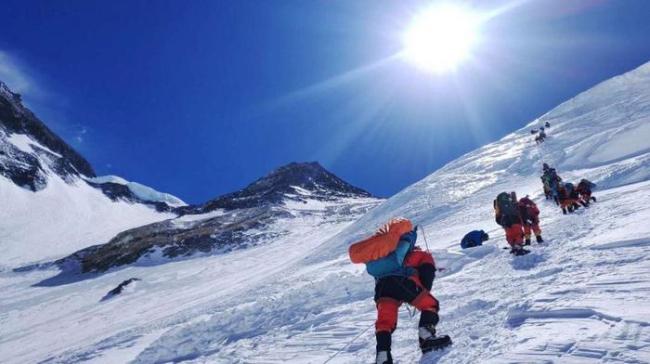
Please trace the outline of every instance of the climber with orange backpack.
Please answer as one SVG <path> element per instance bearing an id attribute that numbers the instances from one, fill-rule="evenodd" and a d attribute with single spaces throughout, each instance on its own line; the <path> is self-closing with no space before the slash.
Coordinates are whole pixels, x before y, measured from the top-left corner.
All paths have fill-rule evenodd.
<path id="1" fill-rule="evenodd" d="M 493 205 L 495 212 L 495 220 L 497 224 L 504 228 L 506 239 L 511 248 L 510 253 L 518 256 L 528 254 L 529 250 L 523 249 L 524 237 L 523 225 L 519 210 L 517 198 L 515 192 L 508 193 L 506 192 L 501 192 L 494 201 Z"/>
<path id="2" fill-rule="evenodd" d="M 420 349 L 423 353 L 444 348 L 452 343 L 448 335 L 436 336 L 436 326 L 439 320 L 438 314 L 439 304 L 436 298 L 430 293 L 436 269 L 432 255 L 416 246 L 417 230 L 408 219 L 394 218 L 380 228 L 373 236 L 353 244 L 349 247 L 349 255 L 352 263 L 365 263 L 367 272 L 375 278 L 375 299 L 377 310 L 377 319 L 375 324 L 377 345 L 376 364 L 392 364 L 391 347 L 392 333 L 396 327 L 399 307 L 405 302 L 421 311 L 418 333 Z"/>

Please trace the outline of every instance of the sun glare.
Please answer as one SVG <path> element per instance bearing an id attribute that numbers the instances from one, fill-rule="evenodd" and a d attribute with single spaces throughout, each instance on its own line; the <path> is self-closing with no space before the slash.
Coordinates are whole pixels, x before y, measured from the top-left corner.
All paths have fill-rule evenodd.
<path id="1" fill-rule="evenodd" d="M 404 45 L 403 56 L 412 63 L 428 71 L 439 73 L 455 69 L 461 62 L 469 57 L 471 50 L 477 39 L 478 16 L 463 8 L 447 4 L 435 6 L 416 16 L 404 37 Z"/>

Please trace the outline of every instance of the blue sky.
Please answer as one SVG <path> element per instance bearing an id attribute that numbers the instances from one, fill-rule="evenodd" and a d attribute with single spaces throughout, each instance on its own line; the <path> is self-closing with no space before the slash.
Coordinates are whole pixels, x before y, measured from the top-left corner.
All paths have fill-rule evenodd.
<path id="1" fill-rule="evenodd" d="M 650 1 L 640 0 L 463 1 L 480 12 L 516 4 L 481 27 L 481 40 L 473 52 L 473 58 L 451 73 L 432 75 L 392 56 L 402 49 L 402 35 L 414 15 L 428 5 L 420 1 L 136 1 L 3 1 L 0 17 L 0 78 L 19 91 L 42 119 L 90 160 L 98 174 L 116 174 L 197 203 L 238 189 L 276 167 L 292 161 L 318 161 L 344 179 L 379 196 L 390 196 L 455 158 L 520 127 L 569 98 L 599 82 L 650 61 Z"/>

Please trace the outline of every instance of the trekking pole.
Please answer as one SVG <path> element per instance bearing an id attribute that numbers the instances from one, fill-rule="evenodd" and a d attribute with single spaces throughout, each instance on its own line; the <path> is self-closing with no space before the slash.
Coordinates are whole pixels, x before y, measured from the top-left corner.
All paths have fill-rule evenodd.
<path id="1" fill-rule="evenodd" d="M 427 252 L 431 253 L 426 236 L 426 233 L 423 226 L 421 225 L 417 226 L 422 229 L 423 236 L 427 250 Z"/>

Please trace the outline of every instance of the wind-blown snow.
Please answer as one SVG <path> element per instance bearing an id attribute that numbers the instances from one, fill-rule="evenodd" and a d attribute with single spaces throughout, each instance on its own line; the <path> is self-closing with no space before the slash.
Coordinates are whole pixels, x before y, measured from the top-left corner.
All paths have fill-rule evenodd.
<path id="1" fill-rule="evenodd" d="M 292 234 L 269 244 L 225 254 L 150 266 L 136 265 L 79 281 L 50 287 L 30 286 L 56 275 L 56 270 L 0 273 L 0 328 L 0 361 L 11 363 L 39 362 L 230 363 L 325 363 L 369 363 L 374 357 L 374 324 L 373 281 L 361 265 L 350 264 L 347 254 L 349 244 L 371 232 L 391 216 L 407 216 L 421 226 L 418 243 L 431 247 L 441 271 L 432 290 L 441 303 L 439 332 L 451 334 L 455 344 L 447 350 L 420 357 L 416 335 L 417 318 L 411 319 L 403 309 L 393 340 L 393 355 L 400 363 L 650 363 L 650 219 L 650 151 L 638 135 L 647 136 L 650 105 L 650 63 L 636 70 L 608 81 L 563 104 L 521 130 L 462 157 L 406 189 L 353 223 L 304 219 L 297 219 Z M 541 221 L 547 244 L 532 247 L 533 253 L 516 259 L 507 253 L 502 230 L 494 224 L 492 202 L 498 192 L 515 190 L 534 198 L 542 210 Z M 554 204 L 543 200 L 539 176 L 542 160 L 556 167 L 565 180 L 589 179 L 599 184 L 598 203 L 565 217 Z M 465 232 L 479 228 L 486 230 L 492 238 L 485 246 L 462 251 L 457 247 Z M 105 302 L 99 300 L 116 285 L 133 276 L 142 279 L 134 290 Z M 547 142 L 537 148 L 527 129 L 550 121 Z"/>
<path id="2" fill-rule="evenodd" d="M 88 181 L 99 184 L 106 183 L 114 183 L 127 186 L 133 194 L 142 200 L 154 202 L 163 202 L 172 207 L 186 206 L 187 204 L 177 197 L 170 194 L 157 191 L 150 187 L 136 182 L 130 182 L 120 177 L 111 175 L 103 176 L 87 178 Z"/>

